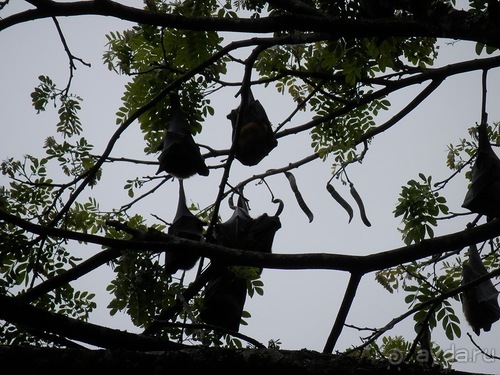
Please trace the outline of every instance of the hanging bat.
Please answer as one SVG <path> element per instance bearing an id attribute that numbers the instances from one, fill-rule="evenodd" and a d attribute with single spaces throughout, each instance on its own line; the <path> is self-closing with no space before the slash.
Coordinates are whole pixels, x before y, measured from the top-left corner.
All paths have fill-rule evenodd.
<path id="1" fill-rule="evenodd" d="M 500 317 L 500 308 L 498 302 L 498 292 L 490 279 L 489 279 L 473 287 L 466 290 L 462 293 L 462 308 L 465 316 L 468 322 L 471 326 L 476 335 L 480 335 L 480 329 L 486 331 L 490 331 L 492 324 L 496 322 Z M 488 273 L 481 260 L 475 244 L 469 247 L 469 262 L 463 266 L 462 275 L 462 285 L 469 283 L 481 276 Z"/>
<path id="2" fill-rule="evenodd" d="M 478 126 L 478 149 L 475 162 L 472 168 L 471 175 L 471 183 L 464 200 L 462 207 L 466 208 L 473 212 L 484 215 L 490 218 L 500 217 L 500 160 L 493 150 L 490 144 L 487 133 L 487 125 L 483 123 Z"/>
<path id="3" fill-rule="evenodd" d="M 214 236 L 217 243 L 223 246 L 245 250 L 271 253 L 273 240 L 276 232 L 281 226 L 278 215 L 271 217 L 264 213 L 255 220 L 249 215 L 247 203 L 240 190 L 238 202 L 230 219 L 216 226 Z M 238 276 L 229 266 L 222 266 L 220 274 L 206 285 L 204 303 L 200 318 L 206 323 L 232 330 L 238 331 L 247 292 L 247 282 L 245 278 Z M 279 211 L 281 213 L 281 204 Z"/>
<path id="4" fill-rule="evenodd" d="M 215 236 L 217 243 L 223 246 L 237 249 L 271 253 L 272 244 L 276 231 L 282 227 L 278 215 L 270 216 L 263 214 L 255 219 L 250 216 L 247 202 L 240 191 L 237 205 L 230 219 L 223 223 L 217 224 L 215 228 Z"/>
<path id="5" fill-rule="evenodd" d="M 179 199 L 176 214 L 171 226 L 169 227 L 168 234 L 179 237 L 196 241 L 203 241 L 203 227 L 205 223 L 192 214 L 186 205 L 185 191 L 183 185 L 183 180 L 179 180 Z M 189 254 L 179 254 L 179 252 L 174 253 L 170 252 L 166 252 L 165 269 L 168 274 L 173 274 L 180 269 L 185 270 L 189 270 L 195 265 L 199 258 L 199 255 Z"/>
<path id="6" fill-rule="evenodd" d="M 277 146 L 277 141 L 266 113 L 263 107 L 259 101 L 254 99 L 252 92 L 248 88 L 248 97 L 245 103 L 242 102 L 238 108 L 231 111 L 226 117 L 231 121 L 233 130 L 232 135 L 235 146 L 235 158 L 240 161 L 243 165 L 250 166 L 257 165 L 271 150 Z M 237 130 L 238 124 L 241 124 Z"/>
<path id="7" fill-rule="evenodd" d="M 156 174 L 164 171 L 178 178 L 184 179 L 192 176 L 197 173 L 204 176 L 209 176 L 209 171 L 201 154 L 199 148 L 194 141 L 180 107 L 179 95 L 175 93 L 170 96 L 171 108 L 171 117 L 161 144 L 158 149 L 161 153 L 158 158 L 159 162 L 159 168 Z"/>
<path id="8" fill-rule="evenodd" d="M 237 276 L 229 267 L 223 267 L 218 277 L 210 281 L 205 288 L 205 292 L 203 306 L 200 316 L 201 320 L 208 324 L 210 324 L 230 330 L 238 332 L 247 293 L 247 283 L 245 279 Z"/>

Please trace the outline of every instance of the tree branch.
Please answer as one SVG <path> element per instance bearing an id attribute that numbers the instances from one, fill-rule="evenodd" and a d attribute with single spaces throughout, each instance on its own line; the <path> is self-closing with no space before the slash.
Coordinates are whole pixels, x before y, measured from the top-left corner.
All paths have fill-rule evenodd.
<path id="1" fill-rule="evenodd" d="M 193 17 L 161 13 L 127 6 L 111 0 L 62 2 L 48 1 L 43 1 L 39 8 L 25 11 L 6 18 L 0 21 L 0 31 L 17 24 L 43 18 L 58 16 L 71 16 L 92 15 L 109 16 L 136 23 L 162 27 L 199 31 L 227 31 L 245 33 L 261 33 L 287 32 L 291 30 L 307 32 L 326 32 L 330 34 L 330 39 L 364 37 L 433 37 L 475 41 L 494 46 L 500 47 L 500 35 L 497 24 L 485 13 L 471 13 L 454 9 L 441 15 L 436 19 L 414 19 L 410 17 L 395 17 L 391 19 L 341 19 L 323 14 L 319 16 L 291 13 L 253 19 L 245 18 Z"/>
<path id="2" fill-rule="evenodd" d="M 31 223 L 0 209 L 0 218 L 33 233 L 92 243 L 130 251 L 167 251 L 171 252 L 182 251 L 192 252 L 211 259 L 237 265 L 250 266 L 275 269 L 293 269 L 297 270 L 314 269 L 323 269 L 338 270 L 350 272 L 367 273 L 414 261 L 445 252 L 452 251 L 493 238 L 500 236 L 500 219 L 496 219 L 490 222 L 472 228 L 442 236 L 423 240 L 419 243 L 368 255 L 350 255 L 326 253 L 294 254 L 269 254 L 228 248 L 208 243 L 202 243 L 172 236 L 163 233 L 164 240 L 122 240 L 43 226 Z"/>
<path id="3" fill-rule="evenodd" d="M 18 296 L 19 299 L 25 302 L 31 302 L 55 289 L 56 289 L 92 271 L 102 265 L 120 256 L 122 251 L 112 248 L 103 251 L 84 261 L 72 268 L 28 290 L 24 293 Z"/>
<path id="4" fill-rule="evenodd" d="M 14 324 L 18 324 L 38 330 L 51 332 L 65 337 L 92 345 L 109 349 L 124 349 L 144 351 L 151 350 L 172 350 L 185 348 L 184 345 L 173 343 L 166 340 L 134 334 L 93 324 L 80 321 L 76 319 L 43 310 L 30 305 L 16 298 L 0 294 L 0 319 L 7 321 Z"/>
<path id="5" fill-rule="evenodd" d="M 331 331 L 324 348 L 322 353 L 332 353 L 336 343 L 341 333 L 345 323 L 347 316 L 349 312 L 362 276 L 364 275 L 360 273 L 351 273 L 348 285 L 345 292 L 344 297 L 342 302 L 334 324 Z"/>
<path id="6" fill-rule="evenodd" d="M 436 305 L 449 298 L 453 297 L 474 286 L 479 284 L 484 281 L 500 275 L 500 269 L 497 269 L 489 273 L 483 275 L 468 283 L 430 299 L 417 305 L 398 317 L 391 320 L 387 325 L 380 329 L 378 329 L 361 345 L 351 350 L 346 354 L 350 353 L 356 350 L 360 350 L 373 342 L 383 334 L 394 327 L 398 323 L 415 313 L 423 309 L 428 306 Z"/>

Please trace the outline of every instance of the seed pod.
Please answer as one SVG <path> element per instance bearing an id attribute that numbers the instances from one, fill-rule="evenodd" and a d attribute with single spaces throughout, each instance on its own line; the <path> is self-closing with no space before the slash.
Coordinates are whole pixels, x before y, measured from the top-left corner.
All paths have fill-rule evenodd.
<path id="1" fill-rule="evenodd" d="M 371 224 L 367 218 L 363 202 L 357 191 L 352 183 L 350 183 L 350 192 L 357 204 L 359 208 L 361 218 L 364 224 L 370 228 Z"/>
<path id="2" fill-rule="evenodd" d="M 302 210 L 307 216 L 309 220 L 309 222 L 313 222 L 314 215 L 306 204 L 299 190 L 298 189 L 295 178 L 293 174 L 289 172 L 284 172 L 285 175 L 289 181 L 290 185 L 291 188 L 294 193 L 299 206 Z"/>
<path id="3" fill-rule="evenodd" d="M 353 210 L 352 208 L 335 189 L 330 183 L 327 183 L 326 187 L 331 196 L 343 207 L 348 214 L 349 216 L 349 223 L 350 223 L 353 217 Z"/>

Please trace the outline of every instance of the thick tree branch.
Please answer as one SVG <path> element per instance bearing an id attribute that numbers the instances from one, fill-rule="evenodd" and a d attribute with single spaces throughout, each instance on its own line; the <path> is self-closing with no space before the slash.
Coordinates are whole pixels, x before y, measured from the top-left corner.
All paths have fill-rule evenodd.
<path id="1" fill-rule="evenodd" d="M 49 1 L 37 2 L 38 8 L 22 12 L 6 18 L 0 21 L 0 31 L 19 23 L 55 16 L 71 16 L 92 15 L 109 16 L 140 24 L 148 24 L 161 27 L 200 31 L 228 31 L 246 33 L 262 33 L 285 32 L 292 30 L 308 32 L 328 32 L 333 40 L 342 37 L 428 37 L 445 38 L 475 41 L 494 46 L 500 46 L 500 35 L 497 24 L 486 14 L 471 14 L 465 11 L 455 10 L 440 15 L 438 19 L 425 20 L 408 18 L 378 19 L 339 19 L 324 15 L 318 16 L 290 13 L 254 19 L 237 18 L 191 17 L 155 12 L 131 7 L 109 0 L 64 2 Z"/>
<path id="2" fill-rule="evenodd" d="M 441 371 L 424 369 L 417 365 L 402 364 L 396 368 L 377 361 L 363 360 L 361 361 L 354 357 L 318 353 L 310 350 L 243 349 L 211 348 L 191 348 L 178 351 L 158 352 L 141 352 L 125 350 L 114 351 L 94 350 L 86 350 L 1 346 L 0 351 L 0 361 L 2 365 L 2 375 L 57 375 L 120 374 L 124 375 L 135 374 L 203 374 L 213 372 L 219 375 L 233 375 L 266 374 L 281 375 L 285 374 L 304 375 L 334 375 L 357 374 L 369 375 L 390 374 L 420 375 L 424 374 L 471 375 L 473 374 L 452 370 Z"/>
<path id="3" fill-rule="evenodd" d="M 374 100 L 386 97 L 392 93 L 407 87 L 424 83 L 429 80 L 434 82 L 407 106 L 411 109 L 416 100 L 422 99 L 429 94 L 428 90 L 432 91 L 434 86 L 451 76 L 474 71 L 494 68 L 500 66 L 500 56 L 490 58 L 470 60 L 444 66 L 444 67 L 432 69 L 426 69 L 422 72 L 403 79 L 388 82 L 387 86 L 381 89 L 345 105 L 341 108 L 325 116 L 313 120 L 299 126 L 281 131 L 277 134 L 277 138 L 285 137 L 290 134 L 294 134 L 311 129 L 319 125 L 332 120 L 339 116 L 347 114 L 352 110 L 368 103 Z M 385 126 L 380 129 L 376 128 L 369 131 L 357 142 L 361 143 L 386 130 Z M 405 116 L 408 113 L 404 112 Z"/>
<path id="4" fill-rule="evenodd" d="M 17 217 L 0 209 L 0 219 L 4 220 L 35 234 L 57 237 L 97 244 L 132 251 L 191 251 L 206 257 L 231 264 L 276 269 L 293 269 L 297 270 L 312 269 L 327 269 L 361 273 L 367 273 L 414 261 L 445 252 L 452 251 L 493 238 L 500 236 L 500 218 L 479 226 L 442 236 L 424 240 L 419 243 L 386 251 L 363 256 L 326 253 L 296 254 L 269 254 L 228 248 L 208 243 L 202 243 L 175 237 L 164 234 L 164 241 L 121 240 L 37 225 Z"/>
<path id="5" fill-rule="evenodd" d="M 393 319 L 383 327 L 377 330 L 371 335 L 366 340 L 363 344 L 349 351 L 350 352 L 361 349 L 367 346 L 383 335 L 387 331 L 391 330 L 394 326 L 415 313 L 429 306 L 437 305 L 443 301 L 458 295 L 468 289 L 479 284 L 484 281 L 500 275 L 500 269 L 496 269 L 496 270 L 481 276 L 470 282 L 447 292 L 441 294 L 422 303 L 418 304 L 400 316 Z"/>
<path id="6" fill-rule="evenodd" d="M 345 324 L 346 319 L 349 312 L 356 293 L 358 287 L 360 282 L 363 275 L 359 273 L 352 273 L 350 277 L 348 285 L 345 292 L 344 297 L 342 302 L 334 324 L 331 331 L 324 348 L 322 353 L 332 353 L 336 343 L 342 331 Z"/>
<path id="7" fill-rule="evenodd" d="M 184 348 L 186 346 L 180 344 L 172 343 L 166 340 L 134 334 L 123 331 L 112 329 L 89 323 L 84 322 L 40 309 L 23 302 L 16 298 L 0 294 L 0 319 L 7 321 L 14 324 L 19 324 L 37 330 L 46 331 L 63 336 L 67 338 L 83 342 L 88 344 L 110 349 L 124 349 L 145 351 L 146 350 L 171 350 Z"/>
<path id="8" fill-rule="evenodd" d="M 31 302 L 55 289 L 56 289 L 92 271 L 102 265 L 120 256 L 121 251 L 116 249 L 111 248 L 103 251 L 97 254 L 76 266 L 28 290 L 19 296 L 18 298 L 26 302 Z"/>

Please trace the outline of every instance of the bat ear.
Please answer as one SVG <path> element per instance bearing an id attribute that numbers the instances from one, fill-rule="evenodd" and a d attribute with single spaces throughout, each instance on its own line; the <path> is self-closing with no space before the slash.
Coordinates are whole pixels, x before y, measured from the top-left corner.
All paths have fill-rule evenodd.
<path id="1" fill-rule="evenodd" d="M 474 164 L 471 171 L 471 182 L 463 203 L 461 206 L 475 213 L 485 215 L 491 218 L 500 217 L 500 160 L 491 147 L 487 133 L 487 125 L 483 123 L 477 127 L 479 144 Z"/>

